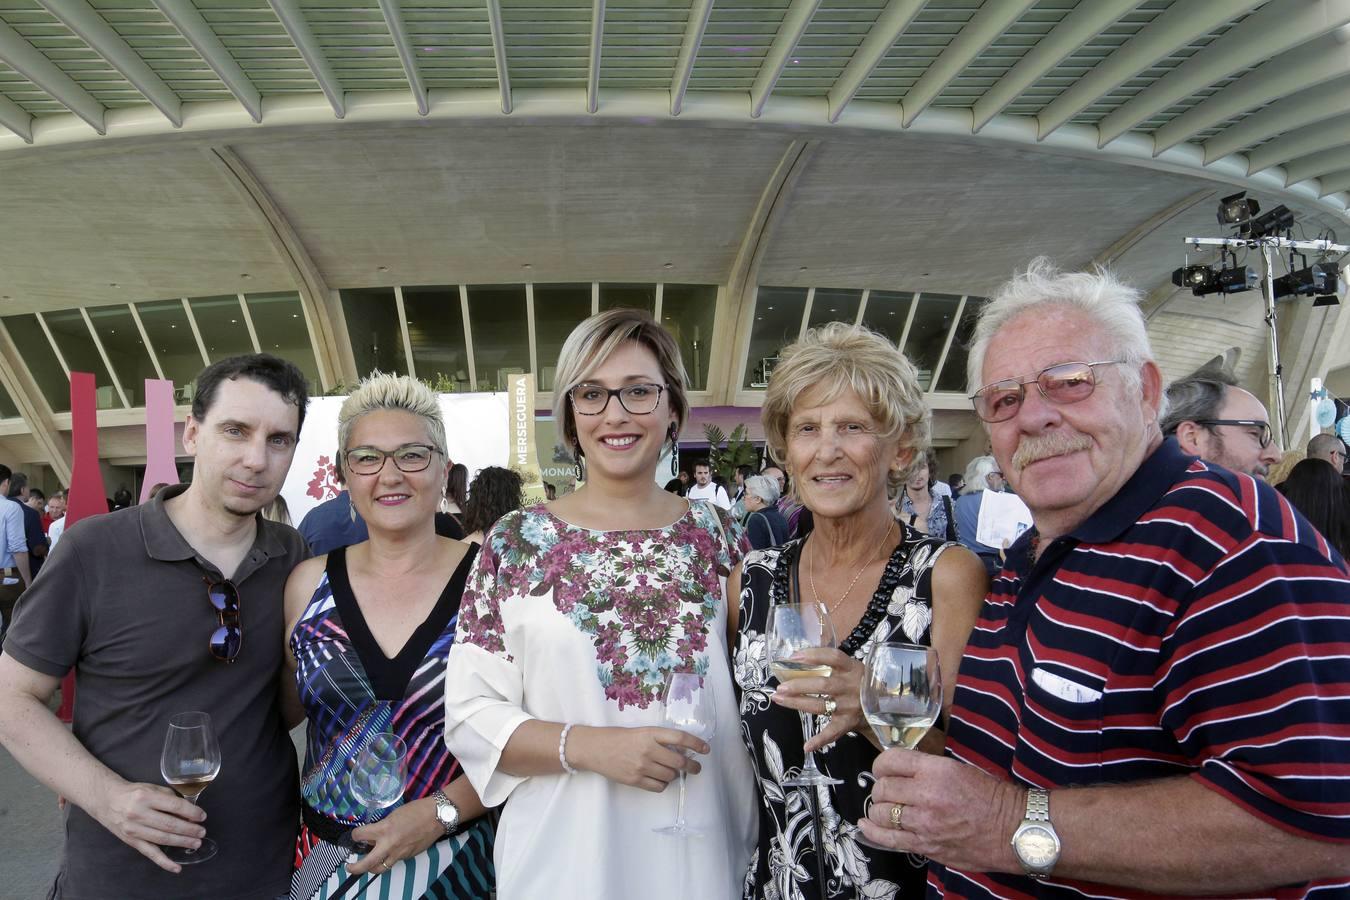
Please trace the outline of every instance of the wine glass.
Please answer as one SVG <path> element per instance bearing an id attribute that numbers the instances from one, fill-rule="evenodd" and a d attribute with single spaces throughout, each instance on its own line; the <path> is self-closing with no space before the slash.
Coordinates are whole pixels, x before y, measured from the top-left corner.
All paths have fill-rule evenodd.
<path id="1" fill-rule="evenodd" d="M 716 709 L 712 686 L 699 674 L 673 672 L 668 677 L 665 690 L 663 723 L 669 727 L 686 732 L 709 743 L 716 730 Z M 680 837 L 699 837 L 705 832 L 688 826 L 685 821 L 686 771 L 681 769 L 679 773 L 679 795 L 676 824 L 652 829 L 658 833 Z M 682 748 L 687 757 L 691 752 Z"/>
<path id="2" fill-rule="evenodd" d="M 791 659 L 799 651 L 814 648 L 832 648 L 837 644 L 834 629 L 826 610 L 818 603 L 791 603 L 769 607 L 766 630 L 767 651 L 773 675 L 781 682 L 808 677 L 828 677 L 832 672 L 832 666 Z M 800 774 L 782 780 L 782 785 L 794 787 L 843 784 L 841 780 L 833 778 L 817 769 L 813 752 L 806 751 Z M 804 741 L 809 741 L 814 735 L 814 716 L 802 711 L 801 716 Z"/>
<path id="3" fill-rule="evenodd" d="M 350 792 L 355 799 L 370 811 L 384 810 L 398 803 L 402 798 L 407 778 L 407 746 L 397 734 L 381 732 L 372 735 L 363 745 L 352 762 L 348 782 Z M 358 853 L 370 852 L 370 844 L 352 840 L 348 831 L 339 845 Z"/>
<path id="4" fill-rule="evenodd" d="M 204 712 L 195 711 L 176 714 L 171 717 L 161 756 L 161 773 L 164 779 L 180 796 L 196 804 L 199 796 L 218 774 L 221 766 L 221 754 L 218 742 L 213 730 L 210 716 Z M 212 859 L 218 852 L 218 846 L 211 838 L 203 837 L 198 848 L 165 847 L 164 852 L 168 858 L 179 864 L 193 864 Z"/>
<path id="5" fill-rule="evenodd" d="M 883 748 L 913 749 L 935 722 L 940 712 L 943 698 L 937 653 L 929 647 L 899 642 L 874 644 L 867 656 L 860 686 L 860 703 L 864 715 Z M 854 837 L 857 842 L 874 849 L 887 850 L 893 849 L 872 842 L 859 833 Z"/>

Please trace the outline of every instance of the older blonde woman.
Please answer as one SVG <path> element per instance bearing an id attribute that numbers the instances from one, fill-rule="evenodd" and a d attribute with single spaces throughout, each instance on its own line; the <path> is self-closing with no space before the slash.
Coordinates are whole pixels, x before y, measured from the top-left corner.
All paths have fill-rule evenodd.
<path id="1" fill-rule="evenodd" d="M 370 532 L 368 540 L 301 563 L 289 578 L 286 591 L 292 694 L 291 711 L 299 704 L 309 719 L 302 793 L 305 820 L 299 848 L 303 861 L 293 877 L 291 898 L 366 896 L 488 898 L 492 889 L 492 829 L 477 794 L 442 741 L 444 662 L 452 644 L 461 595 L 475 555 L 468 545 L 436 535 L 434 519 L 447 477 L 445 429 L 436 395 L 422 383 L 408 377 L 376 374 L 362 382 L 339 411 L 339 475 Z M 350 768 L 359 750 L 378 733 L 396 733 L 407 747 L 407 780 L 401 803 L 386 811 L 367 807 L 352 790 Z M 365 856 L 346 865 L 351 841 L 371 845 Z"/>
<path id="2" fill-rule="evenodd" d="M 740 740 L 726 641 L 725 577 L 743 554 L 739 526 L 711 503 L 686 500 L 661 489 L 653 477 L 664 448 L 674 443 L 687 412 L 685 372 L 674 339 L 645 312 L 620 308 L 589 318 L 566 339 L 556 370 L 555 414 L 562 433 L 585 468 L 584 487 L 547 504 L 507 514 L 489 531 L 466 601 L 446 683 L 446 740 L 489 805 L 503 804 L 497 848 L 498 896 L 504 900 L 641 897 L 646 900 L 735 897 L 751 853 L 755 814 L 749 762 Z M 665 723 L 662 699 L 666 678 L 674 672 L 697 673 L 713 698 L 715 733 L 705 741 Z M 666 789 L 681 771 L 687 772 L 687 818 L 704 836 L 692 839 L 655 833 L 675 820 L 677 801 Z"/>
<path id="3" fill-rule="evenodd" d="M 740 595 L 735 675 L 742 692 L 742 733 L 755 764 L 761 811 L 758 853 L 745 884 L 745 898 L 817 898 L 916 897 L 924 894 L 925 862 L 905 855 L 872 851 L 857 843 L 856 821 L 867 800 L 871 765 L 878 753 L 858 706 L 863 657 L 874 643 L 890 641 L 930 644 L 937 650 L 944 677 L 944 700 L 950 703 L 961 654 L 988 585 L 980 561 L 959 545 L 928 536 L 893 518 L 892 501 L 929 439 L 929 416 L 912 366 L 889 340 L 863 328 L 835 323 L 810 331 L 782 353 L 765 396 L 763 419 L 770 454 L 790 474 L 797 498 L 814 516 L 815 527 L 808 537 L 748 555 L 732 580 Z M 839 640 L 838 649 L 805 651 L 809 660 L 830 665 L 833 674 L 778 683 L 770 674 L 764 640 L 769 606 L 792 602 L 820 603 L 826 610 Z M 804 765 L 804 749 L 798 711 L 825 716 L 823 727 L 807 746 L 816 752 L 819 769 L 844 782 L 834 787 L 795 788 L 782 783 Z M 943 735 L 935 730 L 920 747 L 940 751 Z M 811 807 L 819 802 L 822 844 L 818 846 Z"/>

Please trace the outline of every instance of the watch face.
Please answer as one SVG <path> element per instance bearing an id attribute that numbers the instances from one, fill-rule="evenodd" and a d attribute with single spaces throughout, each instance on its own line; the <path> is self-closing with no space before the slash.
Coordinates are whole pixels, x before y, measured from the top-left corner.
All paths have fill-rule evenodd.
<path id="1" fill-rule="evenodd" d="M 1026 825 L 1020 832 L 1017 838 L 1015 848 L 1018 855 L 1025 865 L 1034 868 L 1043 868 L 1054 863 L 1058 856 L 1058 841 L 1053 833 L 1047 829 L 1037 825 Z"/>

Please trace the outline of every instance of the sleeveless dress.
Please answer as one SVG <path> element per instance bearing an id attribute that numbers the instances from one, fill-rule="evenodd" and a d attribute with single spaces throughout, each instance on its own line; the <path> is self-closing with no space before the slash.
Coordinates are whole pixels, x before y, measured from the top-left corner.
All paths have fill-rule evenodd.
<path id="1" fill-rule="evenodd" d="M 797 570 L 804 538 L 748 554 L 744 562 L 734 675 L 740 697 L 741 733 L 754 765 L 760 806 L 758 847 L 744 882 L 744 900 L 811 900 L 829 898 L 884 900 L 925 896 L 926 858 L 875 850 L 858 843 L 857 821 L 865 816 L 874 780 L 870 770 L 879 752 L 862 734 L 850 733 L 815 755 L 819 770 L 845 782 L 815 789 L 814 805 L 809 788 L 783 786 L 781 780 L 799 771 L 805 759 L 800 714 L 769 701 L 778 683 L 769 670 L 765 641 L 768 608 L 797 594 Z M 854 631 L 840 639 L 839 650 L 862 661 L 875 642 L 930 644 L 932 566 L 948 545 L 902 524 L 902 539 L 888 561 L 869 606 Z M 813 805 L 818 808 L 825 857 L 818 861 Z"/>
<path id="2" fill-rule="evenodd" d="M 493 828 L 488 815 L 475 820 L 457 834 L 438 841 L 417 856 L 397 862 L 386 872 L 350 878 L 344 866 L 349 852 L 336 844 L 336 832 L 381 819 L 393 810 L 370 811 L 351 795 L 346 772 L 361 746 L 375 733 L 393 732 L 408 746 L 408 775 L 403 802 L 428 797 L 460 774 L 460 766 L 442 741 L 445 661 L 452 646 L 462 592 L 477 551 L 471 547 L 447 584 L 432 611 L 393 660 L 386 657 L 370 631 L 350 586 L 343 547 L 329 552 L 326 571 L 290 637 L 300 697 L 308 716 L 306 758 L 300 786 L 306 814 L 299 840 L 291 897 L 324 900 L 337 897 L 420 898 L 488 898 L 493 888 Z"/>

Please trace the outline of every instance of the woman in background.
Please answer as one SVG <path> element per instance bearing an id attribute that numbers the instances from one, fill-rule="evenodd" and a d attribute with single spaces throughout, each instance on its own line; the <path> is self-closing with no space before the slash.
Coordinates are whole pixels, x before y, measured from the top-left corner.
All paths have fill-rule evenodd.
<path id="1" fill-rule="evenodd" d="M 481 470 L 472 482 L 465 511 L 464 526 L 467 533 L 463 540 L 470 543 L 481 544 L 486 533 L 499 518 L 507 513 L 520 508 L 524 501 L 521 476 L 514 471 L 502 467 L 490 466 Z"/>
<path id="2" fill-rule="evenodd" d="M 932 450 L 924 452 L 902 488 L 897 518 L 919 531 L 930 536 L 953 541 L 957 540 L 956 528 L 951 499 L 944 482 L 941 486 L 944 490 L 937 490 L 938 484 L 933 475 L 936 470 L 936 459 Z"/>
<path id="3" fill-rule="evenodd" d="M 752 475 L 745 480 L 745 493 L 744 500 L 747 513 L 744 521 L 751 548 L 757 550 L 786 543 L 789 533 L 788 524 L 776 506 L 779 494 L 777 481 L 761 475 Z"/>
<path id="4" fill-rule="evenodd" d="M 954 511 L 959 541 L 979 556 L 991 578 L 995 576 L 1002 567 L 1000 549 L 979 543 L 976 538 L 980 510 L 985 490 L 1002 491 L 1006 484 L 995 460 L 992 456 L 975 457 L 968 465 L 965 474 L 965 488 L 954 504 Z"/>
<path id="5" fill-rule="evenodd" d="M 708 502 L 689 502 L 660 488 L 652 476 L 665 448 L 674 444 L 688 412 L 685 371 L 674 338 L 644 311 L 616 308 L 585 320 L 567 337 L 556 370 L 555 414 L 564 438 L 586 470 L 583 487 L 552 502 L 505 515 L 488 533 L 465 603 L 446 681 L 446 740 L 488 805 L 502 805 L 496 860 L 500 900 L 640 898 L 644 900 L 727 900 L 737 896 L 753 844 L 754 811 L 749 761 L 737 735 L 736 703 L 729 669 L 725 577 L 742 556 L 740 526 Z M 714 699 L 715 733 L 706 741 L 664 723 L 663 696 L 669 674 L 697 672 Z M 675 821 L 677 798 L 667 788 L 680 772 L 688 772 L 686 816 L 705 835 L 691 840 L 654 831 Z"/>
<path id="6" fill-rule="evenodd" d="M 1300 461 L 1291 470 L 1288 477 L 1276 487 L 1328 541 L 1344 559 L 1350 559 L 1350 497 L 1343 477 L 1330 462 L 1319 458 L 1309 458 Z"/>

